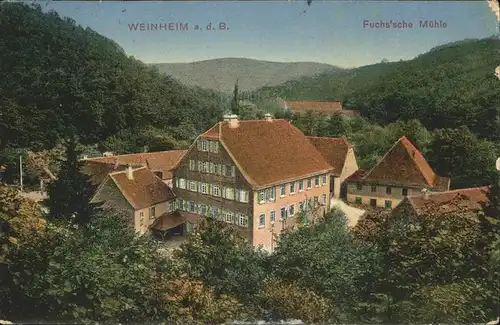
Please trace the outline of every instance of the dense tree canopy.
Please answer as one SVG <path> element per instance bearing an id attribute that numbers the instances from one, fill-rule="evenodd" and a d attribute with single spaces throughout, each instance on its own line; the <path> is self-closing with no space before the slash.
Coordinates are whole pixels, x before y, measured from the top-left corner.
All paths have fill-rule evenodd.
<path id="1" fill-rule="evenodd" d="M 302 227 L 295 231 L 284 234 L 280 239 L 276 252 L 271 258 L 271 265 L 275 276 L 291 281 L 295 281 L 305 288 L 309 288 L 332 300 L 335 306 L 330 307 L 338 310 L 338 319 L 348 322 L 352 322 L 364 318 L 356 315 L 355 311 L 360 311 L 362 302 L 368 297 L 372 289 L 373 281 L 380 270 L 378 261 L 379 255 L 375 247 L 369 246 L 355 240 L 348 230 L 346 217 L 339 211 L 334 211 L 326 216 L 322 222 Z"/>
<path id="2" fill-rule="evenodd" d="M 391 123 L 400 120 L 419 119 L 428 130 L 439 128 L 456 128 L 464 124 L 480 137 L 496 142 L 500 141 L 500 95 L 500 85 L 491 68 L 498 65 L 496 58 L 500 45 L 500 40 L 493 38 L 466 40 L 438 47 L 409 61 L 382 63 L 339 72 L 334 72 L 287 82 L 281 86 L 267 87 L 253 93 L 252 98 L 259 100 L 278 96 L 290 100 L 342 100 L 346 108 L 360 110 L 363 115 L 383 124 Z"/>
<path id="3" fill-rule="evenodd" d="M 80 174 L 78 156 L 82 149 L 127 153 L 145 150 L 167 150 L 187 147 L 199 132 L 212 125 L 231 106 L 231 99 L 210 91 L 187 87 L 128 56 L 115 42 L 54 13 L 43 13 L 39 6 L 11 3 L 0 5 L 0 164 L 7 167 L 2 180 L 12 184 L 17 177 L 19 155 L 26 160 L 27 180 L 58 174 L 50 189 L 52 202 L 47 213 L 38 204 L 23 197 L 15 187 L 0 184 L 0 317 L 19 321 L 106 322 L 164 322 L 176 324 L 216 324 L 234 320 L 277 320 L 298 318 L 310 323 L 372 322 L 451 323 L 484 322 L 497 316 L 500 249 L 500 188 L 495 185 L 490 194 L 490 204 L 473 214 L 460 211 L 440 217 L 431 213 L 416 219 L 373 210 L 351 231 L 343 214 L 336 210 L 310 224 L 305 224 L 280 236 L 275 253 L 266 253 L 255 249 L 227 224 L 207 218 L 173 254 L 164 243 L 148 235 L 138 236 L 121 217 L 87 207 L 92 190 L 86 187 L 87 178 Z M 499 153 L 498 85 L 491 72 L 498 40 L 487 39 L 462 42 L 441 47 L 408 62 L 386 63 L 286 83 L 283 87 L 263 89 L 261 97 L 242 96 L 254 102 L 235 100 L 242 118 L 259 118 L 269 110 L 290 121 L 308 135 L 346 137 L 354 144 L 360 167 L 369 168 L 404 134 L 422 151 L 438 174 L 452 177 L 452 188 L 491 184 L 495 177 L 492 164 Z M 342 99 L 374 120 L 362 118 L 326 117 L 310 112 L 300 117 L 279 109 L 274 95 L 312 99 Z M 80 139 L 86 147 L 62 144 L 67 137 Z M 78 226 L 67 222 L 74 213 L 81 221 Z"/>
<path id="4" fill-rule="evenodd" d="M 166 126 L 174 127 L 188 121 L 197 132 L 216 122 L 227 102 L 226 98 L 214 92 L 184 86 L 168 76 L 162 75 L 139 61 L 127 56 L 117 44 L 88 28 L 84 29 L 69 18 L 61 19 L 56 12 L 43 13 L 40 7 L 8 2 L 0 7 L 0 39 L 0 73 L 2 77 L 0 81 L 0 148 L 11 147 L 41 148 L 49 146 L 70 135 L 77 134 L 84 143 L 96 143 L 116 134 L 122 129 L 133 128 L 139 130 L 145 126 L 150 126 L 162 128 Z"/>

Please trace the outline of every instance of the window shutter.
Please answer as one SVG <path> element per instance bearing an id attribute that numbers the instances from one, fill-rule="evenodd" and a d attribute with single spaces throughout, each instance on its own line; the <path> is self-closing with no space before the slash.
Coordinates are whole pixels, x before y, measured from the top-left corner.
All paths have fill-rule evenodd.
<path id="1" fill-rule="evenodd" d="M 203 140 L 198 140 L 197 143 L 197 149 L 201 151 L 202 150 L 202 146 L 201 141 Z"/>

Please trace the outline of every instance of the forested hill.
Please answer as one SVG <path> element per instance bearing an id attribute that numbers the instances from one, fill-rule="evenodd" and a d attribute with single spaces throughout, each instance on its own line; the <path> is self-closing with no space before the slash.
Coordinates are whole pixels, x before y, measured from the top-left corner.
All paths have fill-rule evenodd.
<path id="1" fill-rule="evenodd" d="M 264 98 L 279 97 L 290 100 L 343 100 L 347 95 L 352 93 L 359 89 L 363 89 L 378 82 L 381 77 L 395 71 L 399 64 L 399 62 L 384 63 L 365 66 L 353 69 L 348 69 L 323 73 L 312 76 L 306 76 L 285 82 L 280 85 L 263 87 L 253 92 L 244 95 L 253 98 Z"/>
<path id="2" fill-rule="evenodd" d="M 239 89 L 242 91 L 252 91 L 264 86 L 273 86 L 278 85 L 289 80 L 296 79 L 302 76 L 312 76 L 320 73 L 336 71 L 341 71 L 342 69 L 331 65 L 312 62 L 274 62 L 250 59 L 246 58 L 220 58 L 217 59 L 201 61 L 190 63 L 167 63 L 155 64 L 159 71 L 172 76 L 184 84 L 198 86 L 204 88 L 230 93 L 233 91 L 236 78 L 239 82 Z"/>
<path id="3" fill-rule="evenodd" d="M 88 143 L 97 143 L 124 129 L 140 130 L 144 127 L 173 127 L 183 125 L 182 129 L 194 133 L 207 128 L 220 114 L 225 100 L 218 93 L 185 86 L 170 77 L 161 74 L 139 61 L 127 56 L 115 42 L 102 36 L 90 29 L 85 29 L 77 25 L 71 19 L 59 17 L 57 13 L 43 13 L 39 6 L 31 6 L 19 3 L 3 3 L 0 8 L 0 149 L 8 147 L 20 147 L 35 148 L 43 146 L 51 147 L 63 137 L 75 134 Z"/>
<path id="4" fill-rule="evenodd" d="M 500 115 L 500 84 L 494 74 L 494 68 L 500 64 L 498 56 L 500 48 L 500 39 L 486 38 L 452 43 L 437 47 L 419 56 L 412 60 L 388 63 L 381 63 L 351 70 L 344 73 L 325 74 L 312 78 L 304 78 L 275 87 L 263 88 L 251 95 L 256 98 L 279 96 L 285 99 L 339 99 L 344 101 L 346 107 L 358 109 L 366 116 L 372 117 L 383 124 L 401 119 L 406 120 L 417 117 L 427 128 L 455 127 L 466 124 L 476 134 L 494 141 L 500 141 L 500 123 L 498 119 Z"/>

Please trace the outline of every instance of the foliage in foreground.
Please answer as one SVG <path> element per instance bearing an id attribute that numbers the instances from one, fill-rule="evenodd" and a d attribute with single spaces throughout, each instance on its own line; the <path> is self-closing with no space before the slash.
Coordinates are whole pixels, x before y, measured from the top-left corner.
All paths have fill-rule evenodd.
<path id="1" fill-rule="evenodd" d="M 225 223 L 208 218 L 172 256 L 162 253 L 163 244 L 148 236 L 138 237 L 122 218 L 113 215 L 95 214 L 87 225 L 74 228 L 66 223 L 45 222 L 43 214 L 32 201 L 20 198 L 15 190 L 4 186 L 0 190 L 2 257 L 0 265 L 0 317 L 15 320 L 40 319 L 50 321 L 152 322 L 216 324 L 232 320 L 258 320 L 301 319 L 307 323 L 439 322 L 454 323 L 488 321 L 495 317 L 498 295 L 495 291 L 499 280 L 496 240 L 499 234 L 498 189 L 494 190 L 490 200 L 495 203 L 485 208 L 485 212 L 466 213 L 462 211 L 444 217 L 430 216 L 414 219 L 401 216 L 402 224 L 397 219 L 385 218 L 350 231 L 341 212 L 335 211 L 316 223 L 304 225 L 283 235 L 274 254 L 269 255 L 255 250 Z"/>
<path id="2" fill-rule="evenodd" d="M 356 240 L 348 230 L 347 221 L 342 212 L 336 210 L 326 216 L 322 222 L 302 227 L 295 231 L 282 235 L 275 253 L 271 258 L 271 265 L 274 276 L 289 281 L 293 281 L 305 288 L 313 290 L 322 296 L 335 302 L 335 307 L 343 312 L 338 316 L 341 321 L 353 322 L 361 320 L 356 317 L 358 309 L 363 309 L 364 302 L 369 298 L 370 293 L 373 289 L 374 281 L 380 272 L 380 254 L 375 246 L 372 246 Z"/>

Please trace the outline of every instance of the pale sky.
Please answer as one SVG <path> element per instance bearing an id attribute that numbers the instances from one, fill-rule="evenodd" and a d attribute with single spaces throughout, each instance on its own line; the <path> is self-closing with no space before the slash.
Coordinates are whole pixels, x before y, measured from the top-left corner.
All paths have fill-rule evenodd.
<path id="1" fill-rule="evenodd" d="M 287 62 L 302 61 L 322 62 L 344 67 L 353 67 L 380 62 L 384 58 L 390 61 L 410 59 L 439 45 L 468 38 L 482 38 L 496 34 L 496 18 L 485 0 L 472 2 L 456 1 L 429 2 L 395 1 L 314 1 L 309 8 L 305 1 L 250 1 L 198 2 L 194 1 L 164 2 L 121 2 L 117 1 L 89 2 L 43 2 L 43 10 L 55 10 L 62 16 L 68 16 L 80 24 L 116 41 L 127 53 L 147 63 L 174 62 L 187 62 L 226 57 L 243 57 L 263 60 Z M 188 31 L 139 31 L 132 28 L 140 23 L 148 24 L 188 23 Z M 412 23 L 414 28 L 363 28 L 364 20 L 374 22 L 385 21 Z M 447 25 L 443 28 L 419 28 L 420 20 L 435 20 Z M 230 29 L 206 31 L 205 26 L 210 23 L 216 26 L 222 22 Z M 197 23 L 203 30 L 193 30 Z"/>

